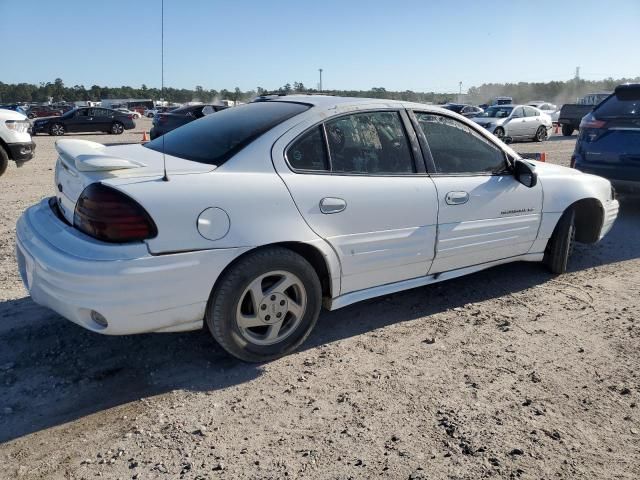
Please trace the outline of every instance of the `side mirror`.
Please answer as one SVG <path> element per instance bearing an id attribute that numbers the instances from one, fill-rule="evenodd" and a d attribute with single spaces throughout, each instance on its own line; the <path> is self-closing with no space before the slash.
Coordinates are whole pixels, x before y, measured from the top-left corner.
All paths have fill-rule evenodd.
<path id="1" fill-rule="evenodd" d="M 534 187 L 537 183 L 537 173 L 532 165 L 526 162 L 521 160 L 517 160 L 515 164 L 514 175 L 515 179 L 525 186 L 529 188 Z"/>

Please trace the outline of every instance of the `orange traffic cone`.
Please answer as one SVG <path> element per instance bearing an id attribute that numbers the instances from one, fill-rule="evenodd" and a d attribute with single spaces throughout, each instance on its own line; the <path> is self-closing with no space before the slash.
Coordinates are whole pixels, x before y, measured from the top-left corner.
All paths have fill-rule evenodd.
<path id="1" fill-rule="evenodd" d="M 542 162 L 546 162 L 546 152 L 542 152 L 540 155 L 540 161 Z"/>
<path id="2" fill-rule="evenodd" d="M 146 131 L 143 131 L 143 135 L 142 142 L 148 142 L 149 140 L 148 136 Z"/>
<path id="3" fill-rule="evenodd" d="M 557 123 L 556 122 L 555 127 L 554 133 L 557 134 L 559 133 L 559 123 Z"/>

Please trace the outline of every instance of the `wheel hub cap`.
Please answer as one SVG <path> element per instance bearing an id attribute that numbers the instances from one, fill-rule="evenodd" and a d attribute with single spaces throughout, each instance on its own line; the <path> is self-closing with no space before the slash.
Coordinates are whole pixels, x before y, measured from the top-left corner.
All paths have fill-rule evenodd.
<path id="1" fill-rule="evenodd" d="M 266 296 L 261 300 L 258 314 L 260 319 L 266 324 L 272 324 L 281 321 L 288 311 L 288 301 L 286 296 L 280 293 L 275 293 Z"/>

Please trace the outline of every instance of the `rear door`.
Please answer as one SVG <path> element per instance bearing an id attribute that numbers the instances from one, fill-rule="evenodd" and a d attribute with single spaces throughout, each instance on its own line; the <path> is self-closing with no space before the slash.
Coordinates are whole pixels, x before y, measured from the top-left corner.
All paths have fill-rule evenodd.
<path id="1" fill-rule="evenodd" d="M 539 112 L 535 109 L 529 106 L 523 107 L 525 116 L 525 129 L 523 134 L 528 137 L 532 137 L 536 135 L 537 130 L 541 124 Z"/>
<path id="2" fill-rule="evenodd" d="M 541 218 L 542 202 L 542 189 L 540 183 L 531 189 L 518 182 L 507 168 L 506 155 L 493 142 L 467 124 L 447 116 L 424 112 L 415 112 L 415 119 L 420 131 L 432 173 L 431 176 L 436 186 L 438 199 L 438 230 L 435 259 L 431 268 L 430 274 L 481 264 L 528 253 L 536 237 Z"/>
<path id="3" fill-rule="evenodd" d="M 339 256 L 342 270 L 341 294 L 427 275 L 434 255 L 437 209 L 437 197 L 434 185 L 426 173 L 417 140 L 404 111 L 390 109 L 344 114 L 307 128 L 286 134 L 274 146 L 273 152 L 276 169 L 286 184 L 300 212 L 312 230 L 330 244 Z"/>
<path id="4" fill-rule="evenodd" d="M 107 132 L 110 131 L 113 122 L 115 117 L 114 111 L 109 109 L 101 108 L 94 108 L 94 114 L 91 126 L 93 131 Z"/>

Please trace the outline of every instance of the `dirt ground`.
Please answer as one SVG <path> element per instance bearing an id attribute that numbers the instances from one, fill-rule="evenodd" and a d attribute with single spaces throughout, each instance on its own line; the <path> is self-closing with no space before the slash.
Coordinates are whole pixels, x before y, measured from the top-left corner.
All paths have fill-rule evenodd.
<path id="1" fill-rule="evenodd" d="M 107 337 L 88 332 L 32 302 L 21 285 L 14 257 L 15 222 L 23 209 L 51 193 L 55 154 L 52 137 L 38 136 L 36 158 L 19 170 L 12 165 L 0 182 L 0 478 L 83 479 L 104 478 L 139 479 L 269 479 L 292 478 L 333 479 L 361 478 L 442 479 L 512 478 L 531 479 L 640 479 L 640 302 L 640 202 L 626 199 L 612 232 L 598 245 L 576 247 L 568 274 L 555 278 L 537 264 L 520 263 L 498 267 L 467 277 L 368 301 L 334 312 L 324 312 L 313 334 L 298 353 L 264 365 L 247 365 L 228 357 L 205 332 Z M 567 164 L 576 138 L 553 137 L 543 144 L 520 143 L 513 146 L 523 153 L 548 152 L 548 161 Z M 138 141 L 150 121 L 142 120 L 134 131 L 120 136 L 78 135 L 105 143 Z"/>

